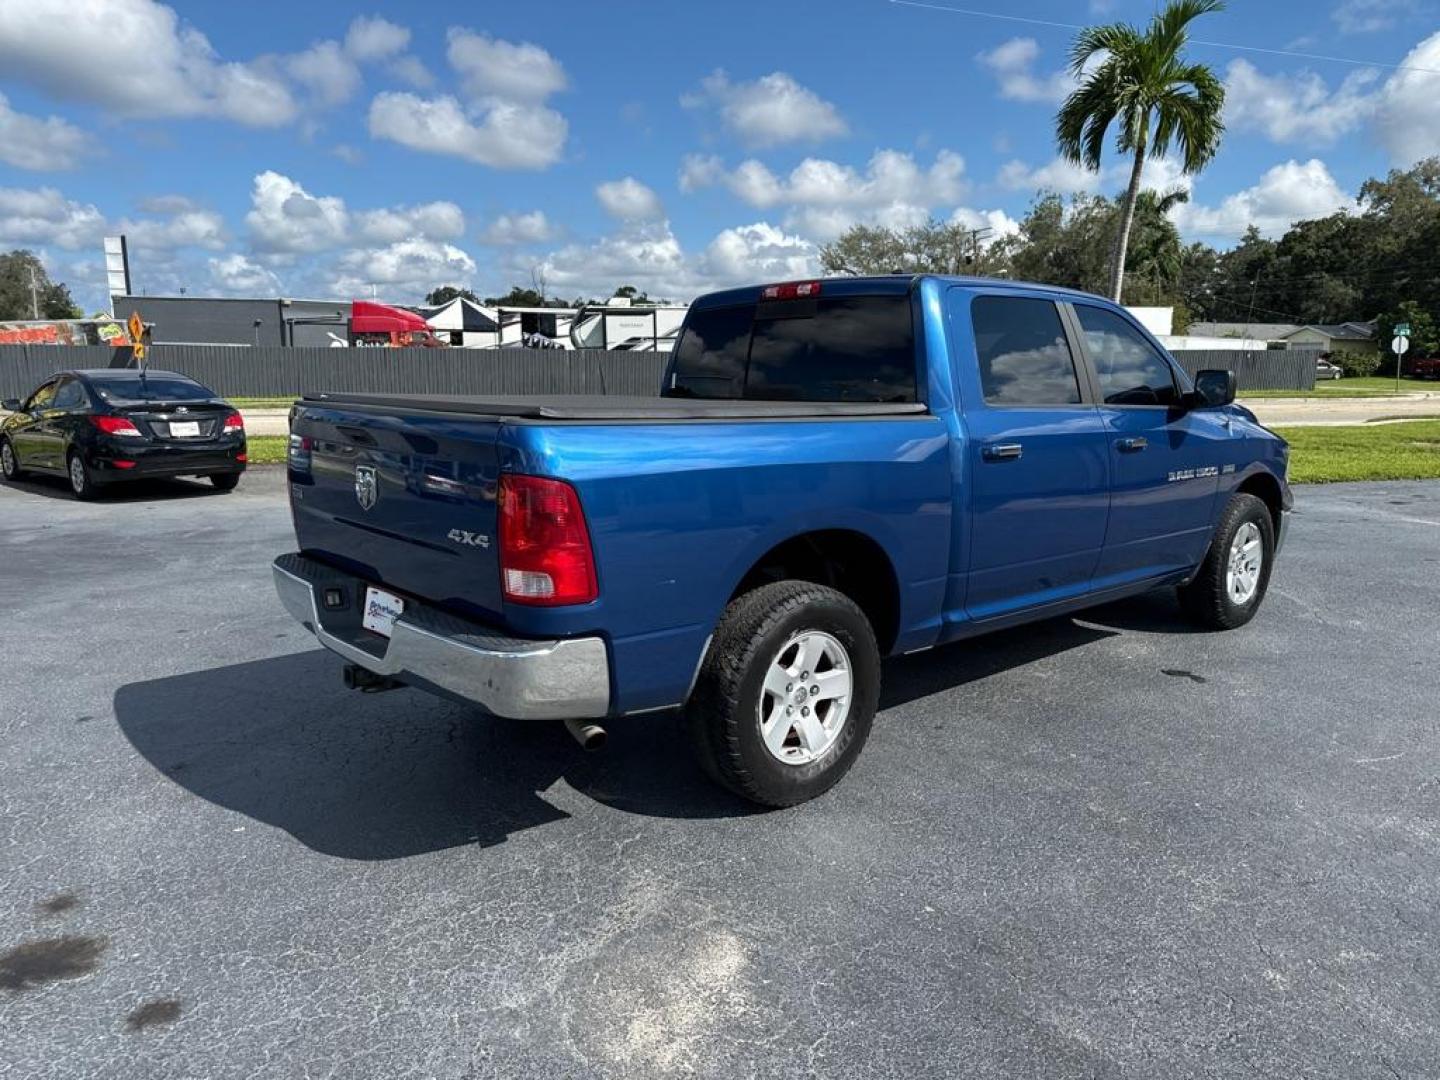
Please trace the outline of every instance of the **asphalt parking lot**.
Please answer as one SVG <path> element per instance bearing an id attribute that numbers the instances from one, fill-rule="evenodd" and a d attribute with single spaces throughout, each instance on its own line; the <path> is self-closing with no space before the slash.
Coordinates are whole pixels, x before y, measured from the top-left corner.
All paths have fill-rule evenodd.
<path id="1" fill-rule="evenodd" d="M 831 795 L 792 811 L 757 813 L 706 784 L 667 716 L 615 724 L 607 751 L 584 757 L 560 728 L 491 721 L 409 690 L 367 697 L 342 690 L 338 664 L 282 612 L 271 590 L 268 561 L 291 543 L 281 472 L 256 469 L 231 496 L 184 481 L 145 487 L 93 505 L 71 502 L 58 483 L 0 486 L 0 588 L 6 614 L 0 669 L 0 1077 L 850 1077 L 1419 1077 L 1440 1075 L 1440 483 L 1301 488 L 1295 529 L 1259 619 L 1229 636 L 1188 633 L 1168 597 L 1147 598 L 890 664 L 876 733 L 854 772 Z"/>

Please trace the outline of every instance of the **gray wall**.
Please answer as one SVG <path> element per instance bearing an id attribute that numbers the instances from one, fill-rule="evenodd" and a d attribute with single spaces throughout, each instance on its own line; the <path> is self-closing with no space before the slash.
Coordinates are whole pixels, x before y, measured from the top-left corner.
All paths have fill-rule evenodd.
<path id="1" fill-rule="evenodd" d="M 1247 351 L 1225 350 L 1182 350 L 1171 354 L 1190 375 L 1205 369 L 1233 370 L 1236 374 L 1239 391 L 1266 389 L 1285 389 L 1308 390 L 1315 388 L 1315 366 L 1320 354 L 1319 348 L 1285 350 Z"/>
<path id="2" fill-rule="evenodd" d="M 285 396 L 318 391 L 459 394 L 658 394 L 668 354 L 625 352 L 538 350 L 251 348 L 185 346 L 153 346 L 146 361 L 152 368 L 179 371 L 229 397 Z M 61 368 L 105 367 L 128 363 L 129 349 L 22 346 L 0 346 L 0 397 L 26 396 L 43 377 Z"/>
<path id="3" fill-rule="evenodd" d="M 153 346 L 148 361 L 153 368 L 179 371 L 229 397 L 285 396 L 318 391 L 456 394 L 658 394 L 669 353 L 536 350 L 261 348 Z M 1244 352 L 1197 351 L 1174 354 L 1187 371 L 1216 368 L 1235 370 L 1241 391 L 1266 388 L 1313 389 L 1316 351 Z M 0 346 L 0 397 L 22 397 L 41 380 L 59 368 L 126 366 L 130 350 L 105 347 Z"/>
<path id="4" fill-rule="evenodd" d="M 325 301 L 188 297 L 115 297 L 115 316 L 123 321 L 135 310 L 151 328 L 152 343 L 283 346 L 287 345 L 327 347 L 327 329 L 344 339 L 352 305 L 347 301 Z M 330 325 L 312 323 L 316 319 L 327 319 Z"/>

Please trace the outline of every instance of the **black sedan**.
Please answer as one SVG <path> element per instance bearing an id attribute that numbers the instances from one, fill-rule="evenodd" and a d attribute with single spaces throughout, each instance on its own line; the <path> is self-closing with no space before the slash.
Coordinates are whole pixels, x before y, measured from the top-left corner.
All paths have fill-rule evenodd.
<path id="1" fill-rule="evenodd" d="M 11 414 L 0 423 L 0 469 L 8 481 L 30 472 L 65 476 L 76 498 L 91 499 L 109 483 L 134 479 L 189 475 L 208 476 L 219 491 L 234 490 L 246 466 L 246 439 L 241 415 L 214 392 L 182 374 L 158 370 L 102 369 L 66 371 L 52 376 L 23 401 L 12 399 L 0 403 Z"/>

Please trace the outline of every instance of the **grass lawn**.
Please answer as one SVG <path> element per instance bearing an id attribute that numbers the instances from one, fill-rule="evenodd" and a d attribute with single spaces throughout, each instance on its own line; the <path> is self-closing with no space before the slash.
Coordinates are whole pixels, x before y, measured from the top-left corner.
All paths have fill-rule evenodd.
<path id="1" fill-rule="evenodd" d="M 248 463 L 252 465 L 263 464 L 284 464 L 287 458 L 288 436 L 249 436 L 246 441 L 247 447 Z"/>
<path id="2" fill-rule="evenodd" d="M 1275 430 L 1291 444 L 1290 481 L 1297 483 L 1323 483 L 1345 481 L 1440 479 L 1440 419 L 1386 424 L 1336 427 L 1280 427 Z"/>
<path id="3" fill-rule="evenodd" d="M 1396 384 L 1394 378 L 1374 377 L 1357 377 L 1317 383 L 1314 391 L 1303 391 L 1282 389 L 1245 391 L 1239 394 L 1240 399 L 1301 398 L 1312 398 L 1379 397 L 1394 396 Z M 1423 380 L 1404 378 L 1400 382 L 1400 394 L 1422 391 L 1440 393 L 1440 382 L 1433 380 Z"/>

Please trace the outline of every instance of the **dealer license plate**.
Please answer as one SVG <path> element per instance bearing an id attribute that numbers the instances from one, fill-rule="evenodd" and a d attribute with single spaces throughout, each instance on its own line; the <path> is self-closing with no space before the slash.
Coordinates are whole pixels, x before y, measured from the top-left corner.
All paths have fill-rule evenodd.
<path id="1" fill-rule="evenodd" d="M 200 433 L 198 421 L 171 421 L 169 427 L 171 437 L 198 437 Z"/>
<path id="2" fill-rule="evenodd" d="M 366 601 L 363 619 L 364 628 L 387 638 L 391 637 L 396 619 L 404 612 L 404 602 L 402 598 L 373 587 L 367 587 Z"/>

